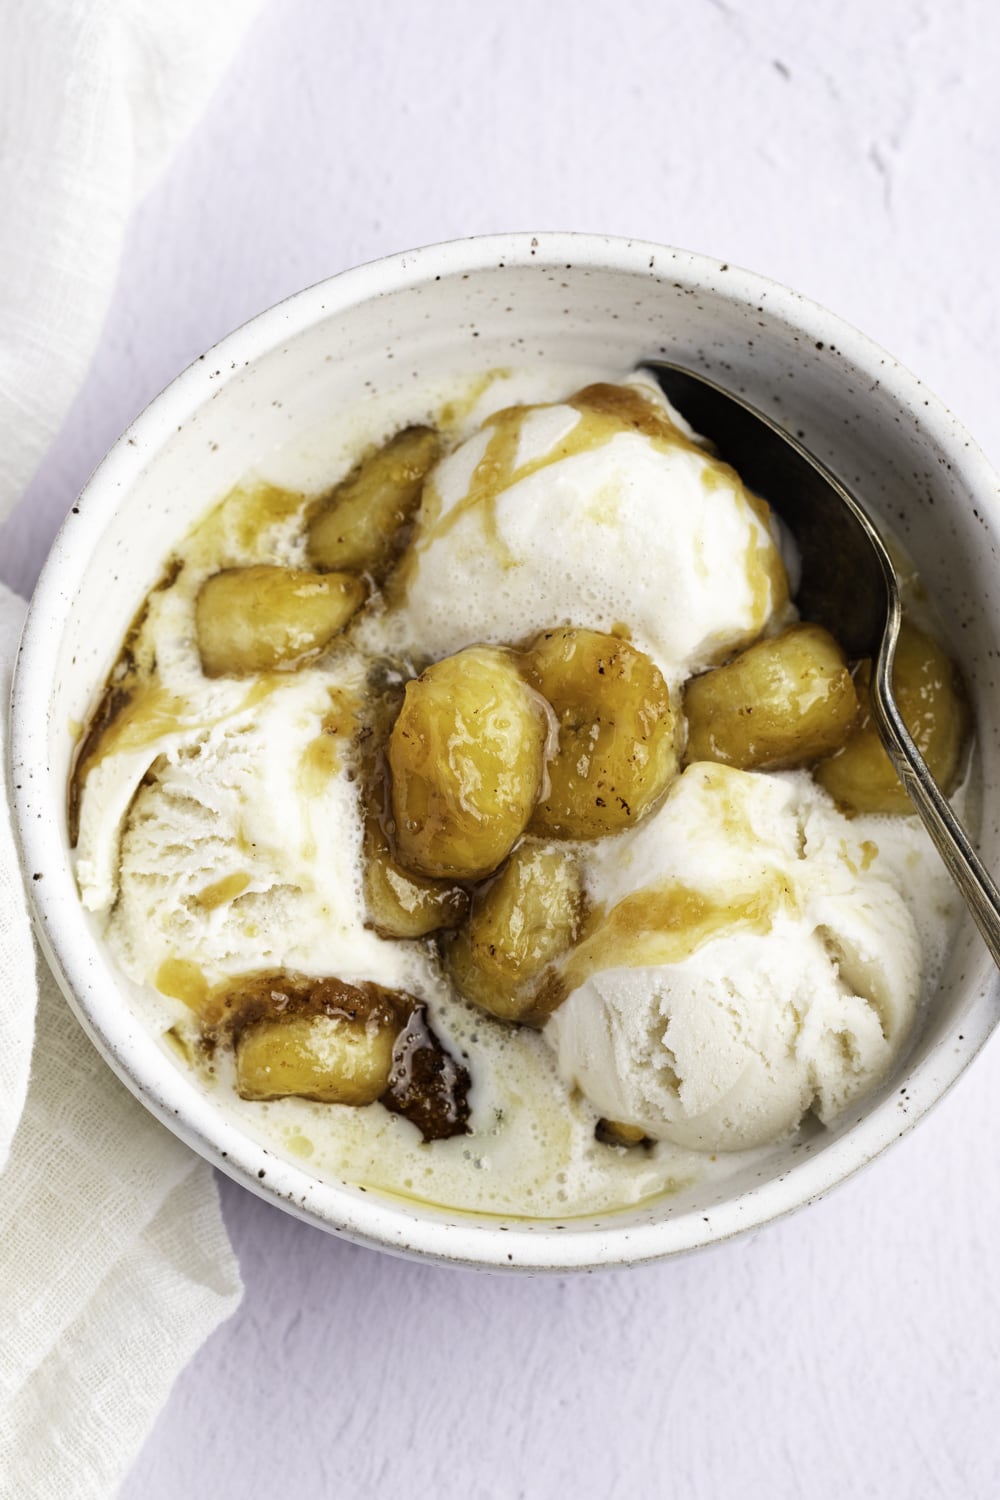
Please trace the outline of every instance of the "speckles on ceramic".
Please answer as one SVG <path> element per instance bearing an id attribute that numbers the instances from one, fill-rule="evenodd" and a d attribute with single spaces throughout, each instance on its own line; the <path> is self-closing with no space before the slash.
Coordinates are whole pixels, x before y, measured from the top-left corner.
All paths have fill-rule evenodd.
<path id="1" fill-rule="evenodd" d="M 624 370 L 661 355 L 713 375 L 783 424 L 901 533 L 938 605 L 976 706 L 986 798 L 1000 783 L 1000 707 L 994 687 L 1000 626 L 995 564 L 1000 537 L 1000 483 L 964 432 L 916 379 L 854 330 L 797 294 L 725 263 L 658 246 L 590 236 L 536 234 L 477 239 L 411 252 L 347 273 L 272 308 L 203 356 L 157 399 L 109 454 L 67 519 L 38 586 L 22 643 L 12 733 L 14 803 L 24 861 L 43 945 L 81 1020 L 116 1072 L 173 1131 L 245 1185 L 326 1229 L 396 1252 L 500 1269 L 558 1270 L 632 1264 L 724 1239 L 816 1199 L 898 1137 L 954 1081 L 996 1023 L 996 979 L 970 926 L 963 933 L 903 1078 L 893 1079 L 865 1112 L 789 1146 L 768 1177 L 751 1168 L 723 1184 L 621 1213 L 559 1225 L 450 1216 L 312 1178 L 300 1160 L 267 1151 L 237 1131 L 145 1026 L 139 999 L 110 963 L 77 901 L 66 841 L 65 794 L 73 722 L 83 720 L 130 620 L 173 545 L 216 496 L 335 411 L 456 375 L 544 360 Z M 981 840 L 988 865 L 1000 867 L 1000 828 L 991 816 Z"/>

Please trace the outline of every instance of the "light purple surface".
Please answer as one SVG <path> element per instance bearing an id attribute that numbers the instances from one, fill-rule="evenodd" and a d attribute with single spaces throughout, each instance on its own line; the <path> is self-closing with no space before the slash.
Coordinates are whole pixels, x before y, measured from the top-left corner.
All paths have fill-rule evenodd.
<path id="1" fill-rule="evenodd" d="M 479 8 L 369 0 L 365 7 L 271 0 L 202 124 L 135 216 L 109 321 L 91 373 L 56 445 L 0 539 L 0 578 L 28 590 L 59 522 L 95 462 L 145 401 L 205 346 L 275 299 L 348 265 L 421 242 L 509 228 L 564 227 L 640 236 L 699 249 L 779 278 L 835 308 L 917 370 L 969 426 L 995 463 L 1000 456 L 997 398 L 1000 100 L 994 84 L 1000 17 L 986 0 L 926 8 L 906 0 L 806 8 L 786 0 L 740 6 L 717 0 Z M 822 1205 L 745 1241 L 659 1268 L 558 1281 L 508 1281 L 408 1264 L 335 1242 L 224 1182 L 225 1211 L 248 1286 L 245 1304 L 184 1373 L 122 1492 L 126 1500 L 196 1500 L 244 1494 L 507 1497 L 782 1496 L 986 1496 L 1000 1492 L 998 1239 L 1000 1184 L 995 1143 L 1000 1051 L 994 1042 L 953 1094 L 908 1141 Z"/>

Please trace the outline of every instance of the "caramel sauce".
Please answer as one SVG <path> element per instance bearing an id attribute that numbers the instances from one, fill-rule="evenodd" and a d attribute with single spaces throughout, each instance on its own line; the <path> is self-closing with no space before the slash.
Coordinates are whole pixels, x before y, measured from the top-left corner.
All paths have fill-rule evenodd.
<path id="1" fill-rule="evenodd" d="M 214 1020 L 236 1039 L 249 1026 L 261 1020 L 279 1020 L 285 1017 L 323 1014 L 375 1026 L 381 1026 L 402 1021 L 413 1003 L 412 999 L 372 983 L 352 984 L 334 977 L 318 977 L 278 970 L 253 972 L 222 981 L 210 991 L 210 1001 Z"/>
<path id="2" fill-rule="evenodd" d="M 637 387 L 604 383 L 595 383 L 583 388 L 564 403 L 590 417 L 608 419 L 612 425 L 611 437 L 616 431 L 632 430 L 649 438 L 662 447 L 682 447 L 703 455 L 705 450 L 683 433 L 660 407 L 649 400 Z"/>
<path id="3" fill-rule="evenodd" d="M 597 450 L 622 433 L 637 432 L 649 438 L 657 449 L 684 448 L 705 457 L 704 450 L 683 434 L 665 415 L 636 389 L 595 383 L 562 402 L 505 408 L 489 416 L 482 425 L 491 436 L 469 482 L 467 492 L 447 514 L 441 517 L 441 498 L 431 480 L 426 487 L 419 535 L 403 569 L 411 571 L 414 557 L 432 541 L 447 535 L 467 513 L 475 511 L 480 517 L 488 544 L 508 568 L 515 562 L 499 535 L 495 503 L 504 491 L 541 470 L 570 457 Z M 517 456 L 523 425 L 532 412 L 552 409 L 555 404 L 575 409 L 579 419 L 568 433 L 541 456 L 518 465 Z M 398 581 L 405 590 L 405 575 Z M 609 514 L 606 519 L 614 525 L 614 516 Z"/>
<path id="4" fill-rule="evenodd" d="M 68 813 L 70 845 L 75 848 L 79 833 L 79 818 L 83 786 L 92 769 L 110 754 L 132 751 L 154 745 L 161 737 L 181 727 L 185 703 L 165 691 L 155 680 L 142 681 L 130 659 L 122 657 L 126 663 L 120 680 L 116 682 L 113 673 L 89 723 L 87 732 L 78 749 L 70 779 Z"/>
<path id="5" fill-rule="evenodd" d="M 242 713 L 250 710 L 265 700 L 288 680 L 288 674 L 277 670 L 267 672 L 263 672 L 257 675 L 249 686 L 236 711 Z"/>
<path id="6" fill-rule="evenodd" d="M 132 646 L 127 641 L 88 725 L 86 734 L 77 751 L 69 787 L 69 826 L 71 847 L 76 845 L 79 831 L 79 812 L 83 787 L 90 772 L 108 756 L 136 751 L 156 744 L 163 736 L 182 731 L 195 732 L 209 728 L 214 720 L 192 718 L 187 700 L 170 693 L 159 681 L 155 667 L 144 669 L 133 654 Z M 235 712 L 246 712 L 267 698 L 285 680 L 279 672 L 261 674 L 253 681 Z"/>
<path id="7" fill-rule="evenodd" d="M 154 746 L 164 737 L 183 731 L 196 732 L 209 728 L 215 720 L 192 717 L 188 701 L 167 691 L 154 673 L 144 680 L 137 669 L 129 668 L 127 681 L 120 686 L 109 685 L 91 721 L 87 736 L 78 755 L 71 783 L 71 837 L 74 845 L 78 831 L 79 804 L 83 786 L 89 773 L 108 756 L 128 753 Z M 271 694 L 281 679 L 277 674 L 266 674 L 255 680 L 236 712 L 246 712 Z"/>
<path id="8" fill-rule="evenodd" d="M 468 419 L 482 396 L 499 380 L 509 378 L 511 371 L 505 367 L 496 367 L 470 380 L 466 390 L 462 395 L 447 402 L 442 406 L 436 416 L 437 425 L 451 438 L 457 440 L 460 434 L 460 429 Z"/>
<path id="9" fill-rule="evenodd" d="M 861 873 L 868 871 L 877 857 L 879 852 L 877 844 L 871 840 L 864 840 L 860 845 L 860 866 L 852 856 L 846 839 L 841 839 L 839 846 L 840 858 L 853 876 L 857 877 Z"/>
<path id="10" fill-rule="evenodd" d="M 164 1040 L 174 1053 L 180 1058 L 182 1062 L 189 1066 L 193 1065 L 195 1061 L 195 1054 L 188 1042 L 176 1027 L 172 1027 L 163 1033 Z"/>
<path id="11" fill-rule="evenodd" d="M 746 773 L 721 763 L 704 761 L 696 763 L 697 769 L 690 767 L 686 774 L 695 774 L 712 798 L 713 813 L 718 826 L 730 842 L 752 849 L 757 842 L 757 835 L 746 809 Z"/>
<path id="12" fill-rule="evenodd" d="M 70 847 L 75 847 L 78 841 L 80 808 L 84 783 L 90 770 L 106 753 L 106 744 L 137 695 L 140 683 L 153 672 L 155 663 L 150 646 L 144 646 L 142 636 L 154 595 L 172 588 L 184 566 L 179 558 L 170 558 L 160 579 L 141 604 L 127 631 L 117 658 L 107 677 L 100 699 L 80 732 L 83 736 L 77 745 L 69 778 L 67 812 Z"/>
<path id="13" fill-rule="evenodd" d="M 307 797 L 318 796 L 324 792 L 330 781 L 342 769 L 344 748 L 349 744 L 357 728 L 356 703 L 355 696 L 332 687 L 329 691 L 331 706 L 323 719 L 320 732 L 305 748 L 300 760 L 297 776 L 298 787 Z"/>
<path id="14" fill-rule="evenodd" d="M 569 990 L 575 989 L 594 974 L 611 968 L 659 966 L 679 963 L 720 933 L 750 932 L 763 935 L 769 931 L 778 912 L 794 907 L 795 898 L 790 884 L 776 873 L 762 873 L 753 890 L 721 896 L 707 894 L 675 881 L 667 881 L 630 894 L 608 911 L 597 909 L 591 915 L 583 938 L 561 971 Z"/>
<path id="15" fill-rule="evenodd" d="M 381 1099 L 383 1106 L 407 1119 L 418 1128 L 426 1141 L 467 1134 L 470 1109 L 467 1097 L 471 1082 L 469 1072 L 451 1056 L 431 1028 L 424 1005 L 414 1005 L 396 1041 L 389 1087 Z"/>
<path id="16" fill-rule="evenodd" d="M 763 628 L 770 614 L 778 615 L 789 603 L 789 588 L 787 575 L 779 549 L 771 537 L 770 526 L 770 508 L 765 501 L 745 488 L 734 470 L 729 470 L 737 492 L 762 528 L 763 536 L 755 532 L 747 546 L 745 563 L 747 580 L 752 592 L 754 619 L 758 629 Z"/>
<path id="17" fill-rule="evenodd" d="M 303 494 L 264 482 L 236 485 L 194 530 L 185 547 L 186 559 L 198 567 L 210 567 L 215 571 L 224 565 L 224 559 L 231 558 L 242 564 L 255 560 L 269 561 L 271 553 L 270 534 L 274 528 L 287 522 L 303 510 L 306 502 Z"/>
<path id="18" fill-rule="evenodd" d="M 154 980 L 155 988 L 162 994 L 181 1001 L 199 1015 L 204 1015 L 209 1002 L 210 986 L 201 968 L 194 961 L 178 958 L 170 958 L 161 963 Z"/>
<path id="19" fill-rule="evenodd" d="M 733 931 L 767 934 L 779 913 L 796 911 L 797 897 L 794 888 L 780 872 L 755 863 L 745 876 L 735 878 L 729 890 L 701 891 L 676 880 L 667 880 L 628 894 L 610 909 L 597 907 L 588 915 L 581 941 L 559 971 L 568 992 L 599 971 L 612 968 L 654 966 L 679 963 L 713 938 Z M 699 762 L 684 774 L 697 776 L 711 800 L 713 825 L 731 846 L 752 851 L 760 841 L 746 808 L 746 774 L 719 763 Z"/>
<path id="20" fill-rule="evenodd" d="M 116 682 L 112 673 L 89 721 L 86 733 L 77 745 L 69 780 L 67 806 L 68 835 L 71 848 L 75 848 L 78 841 L 83 786 L 90 771 L 100 758 L 104 737 L 131 699 L 132 691 L 128 678 L 130 668 L 127 664 L 124 669 L 124 680 Z"/>
<path id="21" fill-rule="evenodd" d="M 91 763 L 95 764 L 109 755 L 125 753 L 146 748 L 182 728 L 188 727 L 191 721 L 186 717 L 187 705 L 184 700 L 167 691 L 155 678 L 137 685 L 103 736 Z"/>
<path id="22" fill-rule="evenodd" d="M 714 457 L 702 473 L 702 484 L 709 493 L 723 488 L 734 496 L 750 522 L 754 520 L 760 525 L 763 535 L 754 526 L 744 554 L 745 575 L 751 594 L 755 635 L 763 627 L 771 613 L 780 614 L 789 601 L 789 591 L 787 574 L 778 548 L 771 535 L 771 510 L 766 501 L 746 488 L 735 469 Z M 699 570 L 709 571 L 707 561 L 699 557 Z"/>
<path id="23" fill-rule="evenodd" d="M 746 573 L 753 600 L 753 615 L 759 629 L 772 609 L 780 609 L 788 600 L 787 576 L 777 547 L 770 541 L 768 505 L 746 490 L 735 471 L 677 428 L 666 413 L 633 387 L 599 383 L 584 388 L 563 402 L 509 407 L 494 413 L 483 422 L 483 430 L 491 432 L 487 446 L 472 475 L 464 496 L 442 517 L 440 495 L 431 477 L 426 485 L 416 540 L 404 559 L 393 587 L 393 598 L 403 599 L 420 554 L 432 543 L 448 535 L 471 512 L 479 516 L 487 546 L 507 570 L 517 563 L 499 533 L 496 501 L 508 489 L 545 468 L 569 458 L 602 448 L 622 433 L 641 433 L 657 451 L 686 450 L 706 461 L 702 479 L 707 489 L 732 489 L 748 511 L 765 528 L 763 537 L 755 530 L 746 550 Z M 578 420 L 569 432 L 540 456 L 518 465 L 517 458 L 523 425 L 532 412 L 550 409 L 566 405 L 578 413 Z M 612 488 L 594 500 L 592 519 L 599 524 L 617 525 L 618 492 Z"/>

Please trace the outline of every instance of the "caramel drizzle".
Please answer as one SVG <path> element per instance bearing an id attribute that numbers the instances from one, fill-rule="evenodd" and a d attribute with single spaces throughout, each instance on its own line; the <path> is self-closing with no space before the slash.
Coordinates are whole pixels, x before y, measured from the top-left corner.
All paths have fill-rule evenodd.
<path id="1" fill-rule="evenodd" d="M 747 575 L 753 589 L 753 615 L 762 624 L 771 609 L 783 605 L 788 599 L 787 577 L 778 552 L 770 539 L 770 510 L 765 501 L 747 491 L 735 471 L 682 432 L 661 409 L 635 387 L 596 382 L 562 402 L 503 408 L 483 421 L 483 428 L 492 434 L 474 471 L 465 494 L 445 515 L 441 514 L 441 496 L 431 478 L 425 489 L 418 535 L 402 565 L 395 592 L 402 599 L 421 553 L 449 533 L 470 513 L 478 514 L 486 542 L 505 568 L 516 567 L 516 560 L 500 536 L 496 503 L 505 491 L 543 469 L 579 454 L 597 451 L 621 434 L 640 433 L 659 451 L 681 450 L 694 453 L 708 464 L 702 473 L 707 488 L 731 488 L 763 534 L 754 526 L 746 557 Z M 579 413 L 574 427 L 543 454 L 518 465 L 517 456 L 524 422 L 533 412 L 565 406 Z"/>
<path id="2" fill-rule="evenodd" d="M 562 967 L 562 976 L 570 991 L 600 971 L 625 967 L 654 967 L 680 963 L 717 936 L 746 932 L 763 935 L 770 931 L 779 912 L 795 910 L 796 897 L 789 881 L 776 872 L 763 875 L 751 890 L 718 896 L 699 891 L 672 879 L 627 895 L 609 911 L 599 908 L 590 914 L 584 936 Z"/>

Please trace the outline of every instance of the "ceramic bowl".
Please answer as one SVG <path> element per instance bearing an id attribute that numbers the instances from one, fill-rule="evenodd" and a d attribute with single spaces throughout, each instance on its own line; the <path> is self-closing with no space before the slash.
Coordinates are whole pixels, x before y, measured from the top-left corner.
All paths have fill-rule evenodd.
<path id="1" fill-rule="evenodd" d="M 301 1161 L 260 1146 L 233 1124 L 149 1026 L 136 993 L 123 982 L 78 901 L 67 838 L 66 787 L 76 729 L 94 701 L 129 623 L 171 549 L 200 514 L 268 452 L 315 428 L 325 410 L 442 376 L 555 359 L 622 371 L 659 354 L 712 374 L 785 424 L 896 530 L 923 573 L 971 692 L 977 720 L 985 808 L 1000 780 L 1000 697 L 996 690 L 1000 516 L 997 478 L 962 428 L 912 374 L 838 318 L 786 288 L 717 261 L 649 244 L 571 234 L 521 234 L 451 243 L 403 254 L 339 275 L 263 313 L 195 362 L 158 397 L 111 450 L 66 520 L 41 577 L 27 620 L 14 687 L 11 774 L 17 828 L 41 943 L 82 1025 L 120 1078 L 167 1126 L 217 1167 L 313 1224 L 374 1246 L 465 1265 L 550 1271 L 630 1264 L 691 1250 L 757 1226 L 821 1196 L 903 1134 L 956 1080 L 997 1022 L 997 978 L 970 923 L 965 922 L 904 1070 L 835 1125 L 716 1184 L 610 1215 L 551 1223 L 443 1212 L 315 1177 Z M 988 866 L 1000 869 L 1000 827 L 987 811 L 980 842 Z"/>

